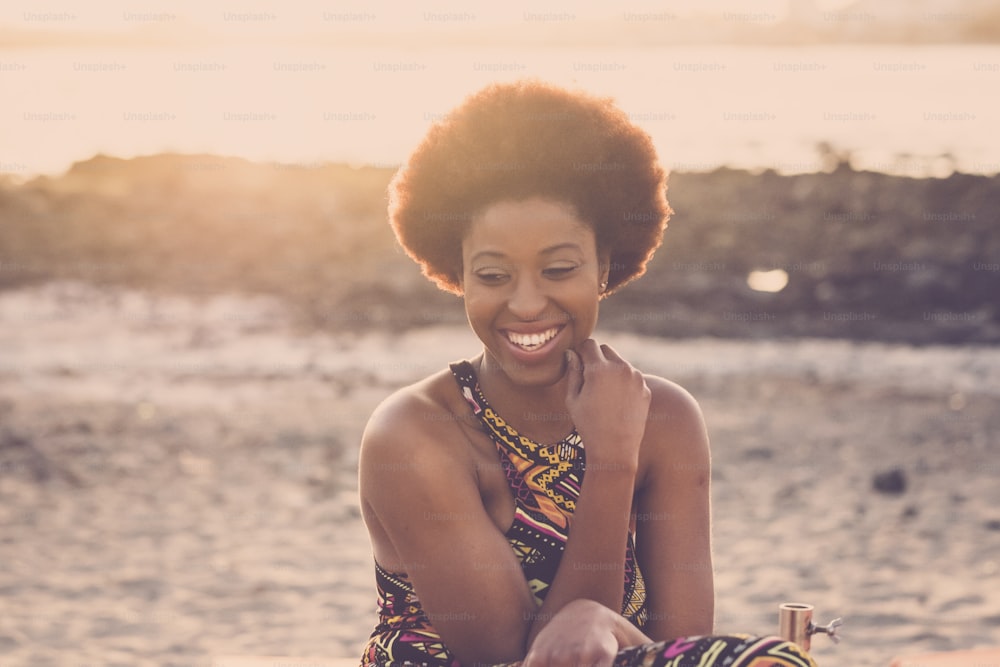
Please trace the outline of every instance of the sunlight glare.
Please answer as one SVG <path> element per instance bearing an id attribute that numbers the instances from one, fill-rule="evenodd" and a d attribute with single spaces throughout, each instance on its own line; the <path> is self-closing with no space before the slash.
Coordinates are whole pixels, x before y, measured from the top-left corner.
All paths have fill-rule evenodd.
<path id="1" fill-rule="evenodd" d="M 787 286 L 789 276 L 785 270 L 778 269 L 764 271 L 760 270 L 751 271 L 747 279 L 747 283 L 751 289 L 757 291 L 774 293 L 779 292 Z"/>

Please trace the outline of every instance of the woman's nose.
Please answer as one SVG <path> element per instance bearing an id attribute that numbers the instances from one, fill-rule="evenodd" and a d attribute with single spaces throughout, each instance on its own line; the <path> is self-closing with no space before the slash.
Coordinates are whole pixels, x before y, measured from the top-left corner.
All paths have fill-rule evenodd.
<path id="1" fill-rule="evenodd" d="M 526 278 L 518 278 L 508 301 L 508 308 L 511 313 L 520 319 L 527 320 L 537 319 L 544 312 L 547 302 L 547 297 L 533 280 Z"/>

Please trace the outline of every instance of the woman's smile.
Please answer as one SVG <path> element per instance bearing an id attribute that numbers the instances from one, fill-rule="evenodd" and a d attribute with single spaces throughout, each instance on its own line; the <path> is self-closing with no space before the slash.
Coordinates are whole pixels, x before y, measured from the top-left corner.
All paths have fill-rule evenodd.
<path id="1" fill-rule="evenodd" d="M 553 327 L 540 332 L 530 333 L 521 333 L 510 331 L 505 332 L 508 338 L 513 344 L 526 351 L 533 351 L 541 348 L 558 334 L 562 327 Z"/>
<path id="2" fill-rule="evenodd" d="M 503 332 L 512 347 L 512 354 L 517 358 L 527 363 L 543 358 L 558 347 L 559 335 L 565 327 L 561 326 L 555 326 L 536 333 L 519 333 L 509 330 Z"/>

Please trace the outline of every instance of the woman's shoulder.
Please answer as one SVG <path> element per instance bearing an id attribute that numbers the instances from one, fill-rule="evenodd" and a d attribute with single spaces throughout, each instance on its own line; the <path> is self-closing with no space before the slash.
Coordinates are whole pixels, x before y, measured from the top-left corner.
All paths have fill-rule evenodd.
<path id="1" fill-rule="evenodd" d="M 412 448 L 413 444 L 424 441 L 428 443 L 446 443 L 454 441 L 456 424 L 471 419 L 471 414 L 451 371 L 446 368 L 413 384 L 394 391 L 377 406 L 370 417 L 362 439 L 362 450 L 370 452 L 385 450 L 388 455 L 398 454 L 397 449 Z M 430 453 L 424 448 L 420 449 L 425 454 Z"/>
<path id="2" fill-rule="evenodd" d="M 658 454 L 667 454 L 671 460 L 705 461 L 709 456 L 707 431 L 703 414 L 700 405 L 690 392 L 676 382 L 654 375 L 644 374 L 644 379 L 651 392 L 651 398 L 647 421 L 645 439 Z"/>
<path id="3" fill-rule="evenodd" d="M 650 421 L 701 420 L 701 409 L 697 401 L 690 392 L 678 383 L 656 375 L 643 373 L 643 377 L 651 392 L 650 415 Z"/>

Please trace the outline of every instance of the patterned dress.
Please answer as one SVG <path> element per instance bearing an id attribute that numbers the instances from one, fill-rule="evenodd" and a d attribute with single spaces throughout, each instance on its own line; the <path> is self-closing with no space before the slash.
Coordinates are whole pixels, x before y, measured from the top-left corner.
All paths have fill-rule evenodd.
<path id="1" fill-rule="evenodd" d="M 481 393 L 472 365 L 465 360 L 449 366 L 462 393 L 497 448 L 500 462 L 515 501 L 515 518 L 505 536 L 519 562 L 537 605 L 541 606 L 558 569 L 569 532 L 570 522 L 584 477 L 585 464 L 583 443 L 576 431 L 554 445 L 543 446 L 523 436 L 496 414 Z M 364 649 L 361 667 L 395 667 L 405 665 L 425 665 L 429 667 L 460 667 L 423 610 L 406 573 L 390 572 L 375 563 L 379 620 Z M 618 653 L 615 667 L 750 667 L 775 664 L 791 667 L 816 667 L 812 660 L 795 645 L 773 637 L 763 638 L 746 635 L 690 637 L 629 648 Z M 627 537 L 622 615 L 641 630 L 647 622 L 645 583 L 635 557 L 634 519 Z"/>

